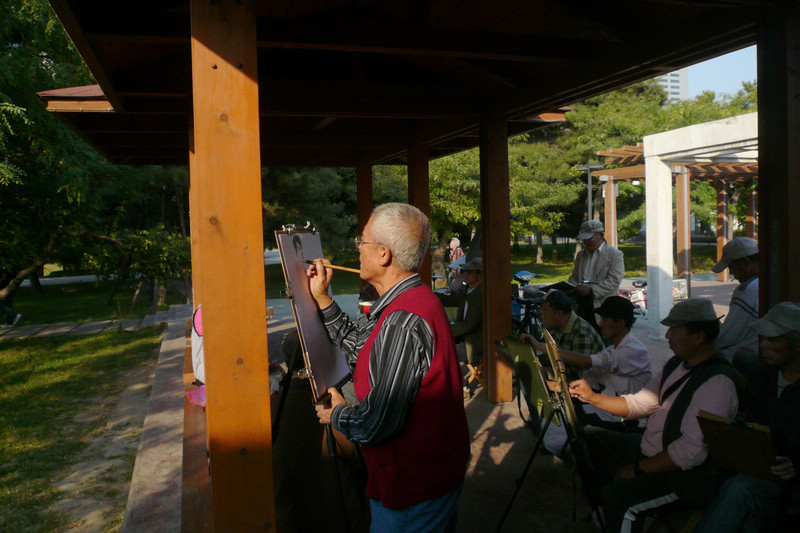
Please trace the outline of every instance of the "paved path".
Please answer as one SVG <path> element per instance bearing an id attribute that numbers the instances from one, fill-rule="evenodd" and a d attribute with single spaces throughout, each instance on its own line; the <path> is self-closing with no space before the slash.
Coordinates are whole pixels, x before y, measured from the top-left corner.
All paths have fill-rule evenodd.
<path id="1" fill-rule="evenodd" d="M 126 331 L 133 331 L 159 324 L 166 324 L 168 311 L 162 311 L 152 315 L 148 315 L 143 318 L 124 319 L 120 321 L 111 319 L 68 323 L 36 324 L 26 324 L 24 320 L 15 328 L 0 328 L 0 342 L 9 339 L 17 339 L 33 337 L 48 337 L 64 335 L 89 335 L 116 328 Z"/>

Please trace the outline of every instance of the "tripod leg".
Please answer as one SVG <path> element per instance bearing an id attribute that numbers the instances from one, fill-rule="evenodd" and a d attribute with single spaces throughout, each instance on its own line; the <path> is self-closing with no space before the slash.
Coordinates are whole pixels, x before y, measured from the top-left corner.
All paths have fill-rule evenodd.
<path id="1" fill-rule="evenodd" d="M 555 414 L 555 410 L 551 410 L 551 411 L 547 418 L 544 426 L 537 440 L 527 463 L 522 473 L 515 483 L 516 487 L 514 492 L 507 506 L 499 524 L 496 530 L 499 533 L 512 507 L 515 500 L 539 449 L 543 443 L 543 439 Z"/>
<path id="2" fill-rule="evenodd" d="M 346 533 L 350 531 L 348 520 L 347 510 L 344 492 L 342 486 L 336 450 L 336 440 L 334 435 L 332 426 L 329 424 L 325 426 L 326 429 L 327 443 L 329 455 L 332 461 L 336 482 L 339 493 L 344 525 L 344 529 Z"/>

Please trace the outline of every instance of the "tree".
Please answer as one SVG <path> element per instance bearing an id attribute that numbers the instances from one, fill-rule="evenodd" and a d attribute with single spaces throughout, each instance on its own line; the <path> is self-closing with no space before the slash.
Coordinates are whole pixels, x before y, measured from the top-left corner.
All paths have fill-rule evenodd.
<path id="1" fill-rule="evenodd" d="M 287 224 L 292 224 L 301 229 L 309 223 L 317 228 L 321 235 L 325 252 L 332 260 L 343 250 L 351 246 L 352 240 L 357 223 L 356 215 L 355 178 L 353 169 L 319 168 L 271 168 L 262 170 L 262 186 L 265 241 L 270 246 L 275 246 L 274 231 Z"/>
<path id="2" fill-rule="evenodd" d="M 134 230 L 147 230 L 160 224 L 171 230 L 178 217 L 166 206 L 176 201 L 167 185 L 176 174 L 172 169 L 113 167 L 47 112 L 34 91 L 93 83 L 89 72 L 45 0 L 18 0 L 0 3 L 0 35 L 5 46 L 0 55 L 0 212 L 4 215 L 0 219 L 0 270 L 5 281 L 0 288 L 0 298 L 10 297 L 25 277 L 33 276 L 46 261 L 56 259 L 76 265 L 97 263 L 95 244 L 136 249 Z M 152 268 L 141 265 L 140 275 Z"/>

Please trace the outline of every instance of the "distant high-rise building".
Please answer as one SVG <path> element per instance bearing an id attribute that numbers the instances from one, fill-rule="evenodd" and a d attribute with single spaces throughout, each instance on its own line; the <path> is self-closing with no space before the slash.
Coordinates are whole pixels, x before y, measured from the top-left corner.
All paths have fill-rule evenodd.
<path id="1" fill-rule="evenodd" d="M 668 100 L 670 103 L 689 98 L 688 81 L 688 68 L 684 68 L 677 71 L 671 72 L 664 75 L 657 79 L 659 84 L 666 89 Z"/>

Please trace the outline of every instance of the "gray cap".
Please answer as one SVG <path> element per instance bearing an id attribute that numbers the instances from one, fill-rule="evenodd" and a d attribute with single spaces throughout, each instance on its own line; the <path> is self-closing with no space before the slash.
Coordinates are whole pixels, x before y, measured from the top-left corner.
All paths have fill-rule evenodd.
<path id="1" fill-rule="evenodd" d="M 719 273 L 726 269 L 732 261 L 742 258 L 751 256 L 759 253 L 758 245 L 755 240 L 747 237 L 737 237 L 726 243 L 723 248 L 721 258 L 712 268 L 712 272 Z"/>
<path id="2" fill-rule="evenodd" d="M 680 327 L 692 322 L 700 322 L 718 320 L 718 317 L 714 309 L 713 304 L 710 299 L 696 297 L 681 301 L 675 304 L 670 311 L 668 316 L 660 322 L 661 324 L 670 327 Z"/>
<path id="3" fill-rule="evenodd" d="M 595 233 L 604 233 L 604 226 L 600 221 L 596 220 L 589 220 L 582 223 L 580 227 L 579 233 L 575 239 L 581 240 L 588 239 L 592 238 Z"/>
<path id="4" fill-rule="evenodd" d="M 792 302 L 780 302 L 768 311 L 766 315 L 748 326 L 761 336 L 770 338 L 773 337 L 778 337 L 790 332 L 800 332 L 800 304 Z"/>
<path id="5" fill-rule="evenodd" d="M 461 271 L 476 271 L 481 272 L 483 271 L 482 266 L 482 260 L 479 256 L 463 264 L 460 268 Z"/>

